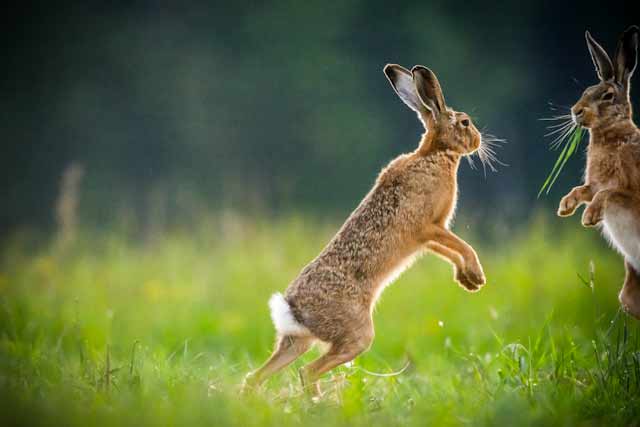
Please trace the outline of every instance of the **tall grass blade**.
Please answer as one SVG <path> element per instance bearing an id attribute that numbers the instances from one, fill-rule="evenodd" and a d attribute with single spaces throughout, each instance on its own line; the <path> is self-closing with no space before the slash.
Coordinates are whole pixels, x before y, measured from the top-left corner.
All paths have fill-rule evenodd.
<path id="1" fill-rule="evenodd" d="M 548 194 L 569 159 L 577 150 L 582 140 L 584 130 L 580 127 L 576 127 L 570 134 L 570 135 L 555 163 L 552 169 L 540 189 L 537 196 L 539 198 L 542 193 Z"/>

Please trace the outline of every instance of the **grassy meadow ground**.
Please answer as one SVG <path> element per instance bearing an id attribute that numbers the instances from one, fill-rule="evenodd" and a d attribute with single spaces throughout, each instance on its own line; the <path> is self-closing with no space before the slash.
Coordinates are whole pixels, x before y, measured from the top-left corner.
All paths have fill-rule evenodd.
<path id="1" fill-rule="evenodd" d="M 617 293 L 624 276 L 622 261 L 593 230 L 582 230 L 578 218 L 561 222 L 554 219 L 534 221 L 506 242 L 467 237 L 479 253 L 490 283 L 479 293 L 470 295 L 452 282 L 451 266 L 431 255 L 425 256 L 386 290 L 375 311 L 376 339 L 370 351 L 324 378 L 325 399 L 314 404 L 302 396 L 295 369 L 319 354 L 316 349 L 250 396 L 240 396 L 237 388 L 244 374 L 264 361 L 272 348 L 274 335 L 267 306 L 268 295 L 284 288 L 303 266 L 318 253 L 336 227 L 300 217 L 270 221 L 242 221 L 230 215 L 184 230 L 175 230 L 138 244 L 121 232 L 80 232 L 76 242 L 64 248 L 19 234 L 4 242 L 0 267 L 0 425 L 310 425 L 638 425 L 640 419 L 640 331 L 637 324 L 618 311 Z M 408 369 L 398 375 L 382 377 L 370 374 L 398 372 L 409 361 Z"/>

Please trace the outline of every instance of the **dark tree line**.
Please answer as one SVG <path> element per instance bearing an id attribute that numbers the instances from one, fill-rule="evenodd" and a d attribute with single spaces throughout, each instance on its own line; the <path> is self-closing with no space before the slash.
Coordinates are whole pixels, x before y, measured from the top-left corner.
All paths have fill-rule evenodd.
<path id="1" fill-rule="evenodd" d="M 547 103 L 570 105 L 595 78 L 582 35 L 587 27 L 611 50 L 620 31 L 632 21 L 631 10 L 600 3 L 516 2 L 487 6 L 486 2 L 405 2 L 359 1 L 337 2 L 199 2 L 195 3 L 141 2 L 124 5 L 96 3 L 23 5 L 6 13 L 0 102 L 2 130 L 0 229 L 51 223 L 62 172 L 74 162 L 85 167 L 80 193 L 82 217 L 97 223 L 109 223 L 123 210 L 140 216 L 159 205 L 178 222 L 192 210 L 261 208 L 270 211 L 307 210 L 320 214 L 345 213 L 357 203 L 373 181 L 378 170 L 394 155 L 413 149 L 422 129 L 412 113 L 395 98 L 381 71 L 385 63 L 424 64 L 437 71 L 449 104 L 472 115 L 479 127 L 511 141 L 499 154 L 510 166 L 488 176 L 464 166 L 461 171 L 461 204 L 480 218 L 486 213 L 498 211 L 504 217 L 523 218 L 536 203 L 537 190 L 554 159 L 543 138 L 544 124 L 536 119 L 554 114 Z M 567 169 L 556 188 L 564 188 L 579 179 L 582 162 L 576 159 Z M 555 191 L 546 203 L 555 203 L 559 193 Z"/>

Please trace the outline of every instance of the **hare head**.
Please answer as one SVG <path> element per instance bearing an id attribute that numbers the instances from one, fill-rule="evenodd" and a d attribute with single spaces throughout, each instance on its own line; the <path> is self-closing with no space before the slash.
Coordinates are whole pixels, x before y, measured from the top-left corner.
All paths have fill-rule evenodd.
<path id="1" fill-rule="evenodd" d="M 602 46 L 597 43 L 588 31 L 585 34 L 587 45 L 597 72 L 600 82 L 586 89 L 579 100 L 571 109 L 573 119 L 576 124 L 588 128 L 606 128 L 613 124 L 622 120 L 632 119 L 632 111 L 629 94 L 630 90 L 630 79 L 636 67 L 639 30 L 638 26 L 631 26 L 621 35 L 615 54 L 614 61 L 612 61 Z"/>
<path id="2" fill-rule="evenodd" d="M 435 74 L 429 68 L 419 65 L 414 66 L 411 71 L 397 64 L 389 64 L 384 67 L 384 72 L 394 90 L 403 102 L 417 113 L 427 132 L 424 144 L 427 150 L 446 150 L 462 155 L 472 154 L 480 148 L 481 140 L 481 135 L 466 113 L 456 111 L 446 106 L 441 87 Z"/>

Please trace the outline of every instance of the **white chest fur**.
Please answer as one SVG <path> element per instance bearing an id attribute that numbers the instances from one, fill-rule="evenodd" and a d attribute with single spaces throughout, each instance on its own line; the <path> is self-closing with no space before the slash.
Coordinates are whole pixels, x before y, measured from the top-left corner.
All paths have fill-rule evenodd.
<path id="1" fill-rule="evenodd" d="M 617 250 L 624 256 L 626 260 L 632 264 L 635 269 L 640 270 L 640 226 L 639 219 L 634 217 L 633 212 L 622 209 L 609 209 L 605 212 L 603 232 L 612 245 Z"/>
<path id="2" fill-rule="evenodd" d="M 407 257 L 388 274 L 381 282 L 377 287 L 374 294 L 371 304 L 372 309 L 382 293 L 386 287 L 392 283 L 418 259 L 423 253 L 423 251 L 419 251 Z"/>

